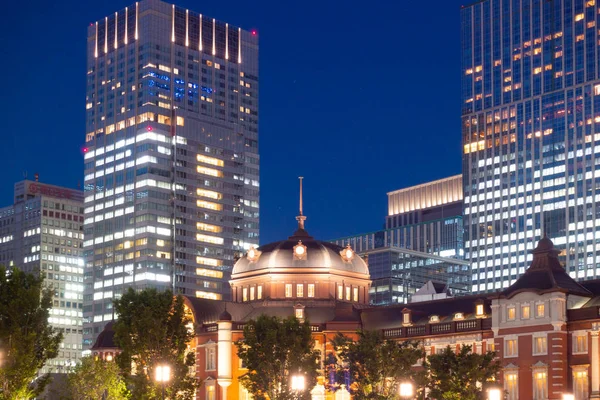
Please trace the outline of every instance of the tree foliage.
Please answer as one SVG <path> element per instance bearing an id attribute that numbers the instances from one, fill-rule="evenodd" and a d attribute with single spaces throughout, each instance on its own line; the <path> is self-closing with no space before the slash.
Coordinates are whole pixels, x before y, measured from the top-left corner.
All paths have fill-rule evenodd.
<path id="1" fill-rule="evenodd" d="M 190 375 L 190 369 L 195 363 L 194 349 L 188 349 L 188 343 L 194 338 L 194 330 L 190 327 L 191 321 L 185 314 L 184 302 L 181 296 L 174 297 L 171 291 L 159 292 L 155 289 L 146 289 L 137 293 L 130 287 L 120 299 L 115 300 L 114 305 L 118 318 L 114 326 L 115 333 L 114 341 L 123 350 L 116 358 L 117 362 L 124 374 L 127 383 L 134 399 L 148 399 L 159 398 L 162 385 L 154 381 L 155 367 L 159 365 L 168 365 L 171 369 L 171 380 L 165 384 L 168 399 L 184 400 L 193 398 L 195 389 L 199 386 L 197 379 Z"/>
<path id="2" fill-rule="evenodd" d="M 423 373 L 413 368 L 416 363 L 426 355 L 418 342 L 385 340 L 378 331 L 359 331 L 356 341 L 339 333 L 332 342 L 337 353 L 328 355 L 328 372 L 335 375 L 335 379 L 329 376 L 328 389 L 334 391 L 344 384 L 355 400 L 370 399 L 392 399 L 397 397 L 398 386 L 401 381 L 410 380 L 418 383 L 423 381 Z"/>
<path id="3" fill-rule="evenodd" d="M 100 399 L 109 400 L 122 400 L 129 399 L 130 395 L 123 379 L 119 374 L 119 367 L 115 363 L 89 357 L 84 357 L 81 361 L 67 376 L 67 393 L 66 398 L 70 400 L 96 400 Z"/>
<path id="4" fill-rule="evenodd" d="M 49 375 L 37 377 L 38 372 L 45 364 L 48 359 L 55 358 L 58 354 L 59 345 L 63 337 L 62 333 L 50 326 L 48 321 L 52 300 L 53 290 L 43 287 L 43 279 L 38 276 L 26 273 L 16 268 L 8 269 L 0 266 L 0 399 L 27 399 L 32 398 L 42 392 L 49 381 Z"/>
<path id="5" fill-rule="evenodd" d="M 249 321 L 244 328 L 244 339 L 236 342 L 238 349 L 238 355 L 249 371 L 240 377 L 241 383 L 256 400 L 271 400 L 310 399 L 310 392 L 317 382 L 320 354 L 314 347 L 310 325 L 308 321 L 302 323 L 293 316 L 285 319 L 263 315 L 254 320 Z M 291 376 L 297 374 L 304 376 L 305 380 L 305 390 L 301 392 L 293 392 L 291 386 Z"/>
<path id="6" fill-rule="evenodd" d="M 500 366 L 495 357 L 495 353 L 477 354 L 472 352 L 472 345 L 463 345 L 458 352 L 449 346 L 439 354 L 429 356 L 424 366 L 429 374 L 427 385 L 430 391 L 430 397 L 441 400 L 478 400 L 486 398 L 484 391 L 487 382 L 496 381 Z"/>

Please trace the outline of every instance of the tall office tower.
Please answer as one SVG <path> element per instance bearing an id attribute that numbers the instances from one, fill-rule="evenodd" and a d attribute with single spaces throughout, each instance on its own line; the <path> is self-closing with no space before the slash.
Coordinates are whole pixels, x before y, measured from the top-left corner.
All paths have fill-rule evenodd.
<path id="1" fill-rule="evenodd" d="M 67 367 L 74 366 L 80 357 L 82 348 L 83 271 L 84 267 L 83 250 L 83 195 L 81 191 L 41 183 L 36 181 L 25 180 L 15 184 L 14 204 L 0 209 L 0 264 L 9 267 L 15 267 L 29 273 L 40 274 L 44 278 L 46 286 L 55 289 L 49 321 L 52 326 L 63 331 L 64 338 L 60 346 L 58 357 L 47 362 L 40 373 L 56 373 L 67 372 Z"/>
<path id="2" fill-rule="evenodd" d="M 553 241 L 568 272 L 573 278 L 584 279 L 599 276 L 600 228 L 600 99 L 599 5 L 593 0 L 544 1 L 536 0 L 484 0 L 462 9 L 462 112 L 465 239 L 466 257 L 473 262 L 473 292 L 491 291 L 505 288 L 523 274 L 532 258 L 528 252 L 545 232 Z"/>
<path id="3" fill-rule="evenodd" d="M 90 347 L 104 325 L 114 318 L 113 302 L 127 287 L 168 289 L 197 297 L 220 299 L 228 295 L 228 278 L 236 256 L 258 243 L 259 209 L 258 100 L 258 38 L 256 34 L 192 11 L 156 0 L 143 0 L 89 25 L 88 48 L 85 165 L 85 250 L 84 347 Z"/>
<path id="4" fill-rule="evenodd" d="M 453 295 L 467 294 L 470 290 L 471 282 L 471 270 L 468 262 L 463 260 L 462 184 L 461 174 L 388 193 L 388 214 L 384 230 L 332 240 L 339 245 L 350 245 L 360 256 L 367 256 L 371 280 L 370 297 L 371 304 L 408 303 L 415 292 L 429 281 L 442 284 Z"/>

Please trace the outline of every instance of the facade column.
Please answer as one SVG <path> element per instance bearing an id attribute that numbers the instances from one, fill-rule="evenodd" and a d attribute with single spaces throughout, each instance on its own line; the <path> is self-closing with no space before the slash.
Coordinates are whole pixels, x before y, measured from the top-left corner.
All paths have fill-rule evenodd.
<path id="1" fill-rule="evenodd" d="M 591 390 L 590 399 L 600 399 L 600 371 L 599 348 L 599 332 L 600 325 L 595 323 L 594 323 L 591 332 L 591 354 L 590 358 L 591 370 Z"/>
<path id="2" fill-rule="evenodd" d="M 227 400 L 227 391 L 232 382 L 232 323 L 229 315 L 229 320 L 221 317 L 218 323 L 217 361 L 217 371 L 218 373 L 217 382 L 221 389 L 221 400 Z"/>

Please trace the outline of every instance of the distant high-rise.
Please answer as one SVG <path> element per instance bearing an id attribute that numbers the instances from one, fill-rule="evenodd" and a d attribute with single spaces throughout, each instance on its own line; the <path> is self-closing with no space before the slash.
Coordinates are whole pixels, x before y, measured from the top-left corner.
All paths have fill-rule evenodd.
<path id="1" fill-rule="evenodd" d="M 82 350 L 83 270 L 84 266 L 82 243 L 83 239 L 83 195 L 81 191 L 42 183 L 35 181 L 25 180 L 15 184 L 14 204 L 0 209 L 0 264 L 9 267 L 16 267 L 26 272 L 43 276 L 46 287 L 54 289 L 49 321 L 54 328 L 62 330 L 64 337 L 59 349 L 58 357 L 47 361 L 40 372 L 65 373 L 79 361 Z"/>
<path id="2" fill-rule="evenodd" d="M 445 287 L 452 295 L 459 295 L 468 293 L 471 287 L 471 272 L 469 263 L 463 260 L 462 184 L 462 177 L 457 175 L 388 193 L 388 215 L 386 219 L 386 229 L 374 232 L 337 239 L 332 242 L 342 246 L 349 245 L 361 256 L 367 256 L 371 281 L 369 300 L 373 304 L 408 303 L 415 292 L 430 280 Z"/>
<path id="3" fill-rule="evenodd" d="M 545 233 L 552 239 L 571 277 L 581 279 L 600 276 L 600 80 L 600 44 L 598 30 L 599 2 L 593 0 L 553 1 L 525 0 L 483 0 L 462 9 L 462 115 L 465 239 L 466 258 L 472 261 L 474 293 L 506 288 L 524 273 L 532 258 L 528 252 Z"/>
<path id="4" fill-rule="evenodd" d="M 127 287 L 173 289 L 177 292 L 204 298 L 219 299 L 229 294 L 228 278 L 236 256 L 258 243 L 259 221 L 258 89 L 258 38 L 255 31 L 249 32 L 198 13 L 156 0 L 144 0 L 89 25 L 88 48 L 85 163 L 85 252 L 84 347 L 89 347 L 104 325 L 114 319 L 113 302 Z"/>

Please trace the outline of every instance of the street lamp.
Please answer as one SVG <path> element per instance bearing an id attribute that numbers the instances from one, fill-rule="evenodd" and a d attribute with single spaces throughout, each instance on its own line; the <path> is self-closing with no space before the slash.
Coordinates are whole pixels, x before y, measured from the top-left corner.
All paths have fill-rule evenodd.
<path id="1" fill-rule="evenodd" d="M 158 365 L 155 370 L 155 380 L 162 383 L 162 399 L 164 400 L 165 398 L 165 388 L 166 382 L 168 382 L 169 381 L 171 377 L 171 373 L 170 366 L 164 365 Z"/>
<path id="2" fill-rule="evenodd" d="M 492 388 L 488 390 L 488 400 L 501 400 L 502 398 L 502 393 L 500 389 L 498 388 Z"/>
<path id="3" fill-rule="evenodd" d="M 566 393 L 562 395 L 562 400 L 575 400 L 575 396 L 572 394 L 568 394 Z"/>
<path id="4" fill-rule="evenodd" d="M 413 398 L 414 394 L 414 387 L 413 383 L 409 382 L 402 382 L 404 383 L 400 383 L 399 390 L 399 394 L 401 399 L 409 399 Z"/>
<path id="5" fill-rule="evenodd" d="M 292 390 L 297 392 L 301 392 L 305 390 L 305 379 L 304 375 L 293 375 L 291 379 L 291 388 Z"/>

